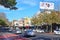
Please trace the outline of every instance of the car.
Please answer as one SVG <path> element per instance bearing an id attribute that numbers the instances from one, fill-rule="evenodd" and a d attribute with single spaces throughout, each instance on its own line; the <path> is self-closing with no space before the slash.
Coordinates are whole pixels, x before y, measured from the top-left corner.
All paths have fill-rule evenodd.
<path id="1" fill-rule="evenodd" d="M 8 32 L 9 28 L 5 27 L 0 27 L 0 32 Z"/>
<path id="2" fill-rule="evenodd" d="M 23 30 L 19 29 L 19 27 L 14 28 L 16 29 L 12 28 L 11 29 L 10 27 L 9 32 L 13 33 L 18 34 L 22 33 L 22 31 Z"/>
<path id="3" fill-rule="evenodd" d="M 56 34 L 60 34 L 60 30 L 54 30 L 55 35 Z"/>
<path id="4" fill-rule="evenodd" d="M 22 30 L 17 27 L 15 28 L 17 29 L 13 30 L 13 33 L 18 33 L 16 34 L 21 33 L 22 33 Z"/>
<path id="5" fill-rule="evenodd" d="M 19 29 L 15 30 L 15 33 L 21 33 L 23 32 Z"/>
<path id="6" fill-rule="evenodd" d="M 26 29 L 24 32 L 24 36 L 35 36 L 35 32 L 31 29 Z"/>
<path id="7" fill-rule="evenodd" d="M 36 32 L 44 33 L 44 30 L 36 29 Z"/>
<path id="8" fill-rule="evenodd" d="M 32 30 L 36 32 L 36 29 L 34 29 Z"/>
<path id="9" fill-rule="evenodd" d="M 11 32 L 13 31 L 13 27 L 10 27 L 8 31 Z"/>

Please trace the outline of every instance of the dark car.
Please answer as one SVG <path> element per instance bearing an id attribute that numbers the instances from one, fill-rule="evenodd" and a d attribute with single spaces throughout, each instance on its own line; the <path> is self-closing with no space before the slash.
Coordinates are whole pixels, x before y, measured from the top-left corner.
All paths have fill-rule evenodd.
<path id="1" fill-rule="evenodd" d="M 7 27 L 0 27 L 0 32 L 8 32 L 9 30 L 9 28 Z"/>

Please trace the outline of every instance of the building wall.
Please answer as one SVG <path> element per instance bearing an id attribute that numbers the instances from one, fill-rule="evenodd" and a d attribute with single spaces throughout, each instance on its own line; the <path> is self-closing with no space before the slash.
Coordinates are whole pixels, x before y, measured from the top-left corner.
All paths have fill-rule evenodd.
<path id="1" fill-rule="evenodd" d="M 21 26 L 22 28 L 23 24 L 23 20 L 21 18 L 19 21 L 19 26 Z"/>
<path id="2" fill-rule="evenodd" d="M 31 25 L 31 21 L 30 18 L 24 18 L 24 26 L 30 26 Z"/>
<path id="3" fill-rule="evenodd" d="M 31 26 L 31 22 L 30 18 L 26 18 L 28 17 L 18 20 L 13 20 L 12 25 L 12 26 L 20 26 L 18 27 L 27 26 Z M 16 25 L 16 24 L 17 24 L 18 25 Z"/>
<path id="4" fill-rule="evenodd" d="M 12 22 L 12 26 L 17 26 L 19 25 L 15 25 L 20 23 L 16 20 L 13 20 Z"/>

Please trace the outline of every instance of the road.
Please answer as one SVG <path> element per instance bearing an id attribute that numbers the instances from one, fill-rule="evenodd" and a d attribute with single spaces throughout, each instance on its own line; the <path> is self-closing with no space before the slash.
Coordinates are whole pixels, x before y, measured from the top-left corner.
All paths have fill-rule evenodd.
<path id="1" fill-rule="evenodd" d="M 60 35 L 57 35 L 53 34 L 55 35 L 51 34 L 43 33 L 37 33 L 36 31 L 36 36 L 34 37 L 27 37 L 33 40 L 60 40 Z"/>
<path id="2" fill-rule="evenodd" d="M 0 32 L 0 40 L 29 40 L 31 39 L 27 38 L 17 35 L 13 33 L 4 32 Z"/>
<path id="3" fill-rule="evenodd" d="M 54 34 L 53 36 L 53 34 L 41 33 L 36 32 L 36 36 L 34 37 L 27 37 L 28 38 L 32 40 L 60 40 L 60 35 L 56 35 Z M 24 35 L 23 34 L 16 34 L 21 37 L 25 38 L 27 38 L 22 36 Z M 9 33 L 7 33 L 0 33 L 0 35 L 4 34 L 2 35 L 7 34 Z"/>

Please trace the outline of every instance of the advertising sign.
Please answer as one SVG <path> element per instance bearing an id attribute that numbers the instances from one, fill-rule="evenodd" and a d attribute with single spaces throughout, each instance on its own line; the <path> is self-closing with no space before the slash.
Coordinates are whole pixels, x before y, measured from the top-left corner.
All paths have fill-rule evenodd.
<path id="1" fill-rule="evenodd" d="M 40 2 L 40 9 L 44 9 L 53 10 L 54 8 L 54 3 L 50 2 Z"/>

